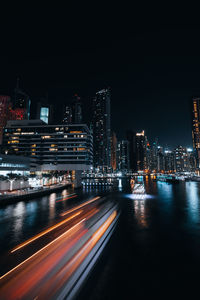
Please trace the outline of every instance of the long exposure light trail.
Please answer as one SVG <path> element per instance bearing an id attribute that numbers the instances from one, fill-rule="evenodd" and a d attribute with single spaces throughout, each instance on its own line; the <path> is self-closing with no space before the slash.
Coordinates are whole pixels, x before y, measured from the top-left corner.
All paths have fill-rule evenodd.
<path id="1" fill-rule="evenodd" d="M 1 280 L 12 272 L 17 269 L 31 259 L 54 243 L 63 237 L 68 234 L 81 224 L 81 223 L 85 221 L 85 218 L 83 219 L 75 225 L 65 232 L 51 242 L 49 243 L 45 246 L 36 252 L 25 260 L 23 261 L 15 267 L 0 277 L 0 281 Z"/>
<path id="2" fill-rule="evenodd" d="M 73 195 L 69 195 L 68 197 L 55 201 L 57 202 L 60 202 L 65 201 L 69 199 L 75 198 L 78 196 L 75 194 L 71 194 Z"/>
<path id="3" fill-rule="evenodd" d="M 101 198 L 98 196 L 88 201 L 83 203 L 84 204 L 80 204 L 80 205 L 65 212 L 60 214 L 62 216 L 64 216 L 74 211 L 87 205 Z"/>
<path id="4" fill-rule="evenodd" d="M 41 237 L 55 229 L 66 223 L 70 220 L 81 214 L 82 210 L 78 212 L 64 220 L 49 228 L 40 233 L 33 237 L 23 243 L 22 243 L 16 247 L 12 250 L 11 249 L 11 253 L 12 253 L 22 248 L 36 240 Z"/>
<path id="5" fill-rule="evenodd" d="M 41 288 L 39 296 L 40 299 L 44 299 L 46 297 L 51 295 L 55 295 L 56 291 L 57 291 L 62 288 L 77 269 L 81 264 L 103 235 L 106 231 L 111 225 L 117 215 L 117 211 L 116 210 L 112 212 L 112 213 L 106 220 L 92 235 L 89 239 L 80 249 L 63 268 L 60 269 L 60 271 L 41 287 Z"/>

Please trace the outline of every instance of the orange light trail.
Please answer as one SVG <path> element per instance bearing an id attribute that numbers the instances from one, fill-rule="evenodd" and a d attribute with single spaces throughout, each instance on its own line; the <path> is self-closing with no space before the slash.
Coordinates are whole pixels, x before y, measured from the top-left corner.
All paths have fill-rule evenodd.
<path id="1" fill-rule="evenodd" d="M 12 250 L 11 249 L 11 253 L 12 253 L 20 249 L 34 241 L 39 238 L 55 229 L 64 224 L 67 222 L 80 214 L 81 214 L 82 210 L 79 212 L 78 212 L 66 219 L 47 229 L 33 237 L 23 243 L 22 243 L 16 247 Z"/>
<path id="2" fill-rule="evenodd" d="M 76 198 L 77 196 L 75 193 L 74 195 L 70 196 L 67 197 L 56 201 L 56 202 L 60 202 L 65 201 L 72 198 Z"/>
<path id="3" fill-rule="evenodd" d="M 87 205 L 90 203 L 91 203 L 99 199 L 100 199 L 99 195 L 98 197 L 96 197 L 78 206 L 65 212 L 60 214 L 62 216 L 64 216 L 74 211 Z"/>
<path id="4" fill-rule="evenodd" d="M 112 213 L 102 225 L 94 232 L 90 238 L 82 247 L 71 259 L 56 275 L 56 277 L 54 277 L 46 284 L 41 288 L 39 298 L 43 299 L 52 293 L 55 293 L 55 290 L 59 290 L 66 282 L 74 272 L 81 264 L 100 239 L 112 223 L 116 217 L 117 216 L 117 212 L 116 210 L 112 212 Z M 55 287 L 55 283 L 56 281 L 56 285 Z"/>
<path id="5" fill-rule="evenodd" d="M 79 222 L 64 233 L 45 246 L 36 252 L 25 260 L 23 261 L 15 267 L 0 277 L 0 281 L 2 279 L 18 268 L 28 261 L 32 258 L 36 256 L 37 254 L 41 252 L 45 249 L 47 248 L 56 241 L 60 239 L 64 236 L 68 234 L 71 231 L 77 227 L 83 222 L 85 221 L 85 218 L 83 219 Z"/>
<path id="6" fill-rule="evenodd" d="M 109 227 L 116 217 L 117 215 L 117 211 L 115 210 L 100 227 L 96 231 L 86 243 L 79 251 L 69 262 L 58 274 L 59 279 L 62 284 L 64 284 L 66 280 L 70 279 L 69 278 L 76 269 L 83 261 L 96 244 L 100 239 Z"/>

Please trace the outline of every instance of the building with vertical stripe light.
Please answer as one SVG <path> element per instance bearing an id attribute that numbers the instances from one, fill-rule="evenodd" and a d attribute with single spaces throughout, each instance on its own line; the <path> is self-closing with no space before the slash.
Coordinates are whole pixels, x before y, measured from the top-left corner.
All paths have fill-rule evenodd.
<path id="1" fill-rule="evenodd" d="M 196 159 L 196 165 L 197 169 L 200 169 L 200 98 L 193 97 L 192 102 L 192 131 L 193 147 Z"/>

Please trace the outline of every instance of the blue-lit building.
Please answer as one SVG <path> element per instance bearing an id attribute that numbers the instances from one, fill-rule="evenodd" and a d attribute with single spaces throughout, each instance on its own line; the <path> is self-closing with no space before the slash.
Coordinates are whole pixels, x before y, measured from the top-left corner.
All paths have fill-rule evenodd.
<path id="1" fill-rule="evenodd" d="M 38 102 L 37 107 L 36 119 L 40 119 L 41 120 L 47 124 L 52 124 L 53 120 L 53 105 L 47 103 L 47 101 L 40 101 L 42 102 Z"/>
<path id="2" fill-rule="evenodd" d="M 31 162 L 30 158 L 26 157 L 19 156 L 15 155 L 10 155 L 0 154 L 0 175 L 7 175 L 7 174 L 12 172 L 13 173 L 21 174 L 25 175 L 25 174 L 29 173 L 31 166 Z M 34 167 L 33 168 L 34 170 Z"/>

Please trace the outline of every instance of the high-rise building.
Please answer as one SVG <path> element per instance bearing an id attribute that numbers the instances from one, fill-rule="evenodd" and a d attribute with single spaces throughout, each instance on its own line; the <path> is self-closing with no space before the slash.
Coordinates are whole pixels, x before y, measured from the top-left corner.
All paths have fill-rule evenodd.
<path id="1" fill-rule="evenodd" d="M 164 170 L 167 172 L 173 172 L 175 169 L 175 161 L 174 152 L 169 150 L 165 150 L 164 154 L 165 164 Z"/>
<path id="2" fill-rule="evenodd" d="M 10 97 L 8 96 L 1 95 L 0 98 L 0 145 L 2 142 L 3 132 L 3 128 L 5 127 L 7 122 L 9 118 L 9 109 L 11 104 L 10 101 Z"/>
<path id="3" fill-rule="evenodd" d="M 158 146 L 157 149 L 157 171 L 160 172 L 165 170 L 165 161 L 163 149 L 161 146 Z"/>
<path id="4" fill-rule="evenodd" d="M 111 141 L 111 166 L 114 172 L 117 168 L 117 138 L 115 132 L 112 132 Z"/>
<path id="5" fill-rule="evenodd" d="M 158 169 L 158 160 L 157 158 L 158 154 L 158 150 L 159 148 L 157 139 L 152 143 L 151 148 L 151 165 L 150 167 L 151 171 L 157 171 Z"/>
<path id="6" fill-rule="evenodd" d="M 127 140 L 123 140 L 117 143 L 117 154 L 118 170 L 122 171 L 126 171 L 130 169 L 129 151 L 129 142 Z"/>
<path id="7" fill-rule="evenodd" d="M 136 133 L 132 130 L 128 130 L 126 133 L 126 139 L 128 140 L 129 144 L 129 153 L 130 165 L 130 169 L 133 171 L 137 171 L 136 153 Z"/>
<path id="8" fill-rule="evenodd" d="M 96 93 L 96 94 L 93 100 L 93 132 L 94 154 L 94 166 L 97 167 L 110 167 L 111 163 L 111 152 L 110 137 L 111 133 L 110 122 L 110 89 L 108 88 L 109 89 L 104 89 Z"/>
<path id="9" fill-rule="evenodd" d="M 188 171 L 191 172 L 195 172 L 196 166 L 196 159 L 194 153 L 195 152 L 191 150 L 193 149 L 187 148 L 188 162 Z"/>
<path id="10" fill-rule="evenodd" d="M 72 109 L 70 105 L 64 105 L 64 108 L 63 121 L 64 124 L 72 124 Z"/>
<path id="11" fill-rule="evenodd" d="M 147 166 L 146 165 L 146 140 L 144 130 L 141 132 L 136 133 L 136 138 L 135 142 L 136 148 L 136 155 L 137 171 L 141 171 L 145 170 Z"/>
<path id="12" fill-rule="evenodd" d="M 192 102 L 192 131 L 193 147 L 195 154 L 197 166 L 198 169 L 200 169 L 200 98 L 197 98 L 193 97 Z"/>
<path id="13" fill-rule="evenodd" d="M 147 170 L 151 170 L 151 148 L 150 143 L 146 138 L 146 168 Z"/>
<path id="14" fill-rule="evenodd" d="M 188 171 L 189 166 L 188 165 L 189 163 L 187 149 L 185 147 L 179 146 L 174 150 L 175 156 L 175 166 L 176 172 L 184 172 Z"/>
<path id="15" fill-rule="evenodd" d="M 76 94 L 75 93 L 73 100 L 73 123 L 76 124 L 81 124 L 82 122 L 82 105 L 81 98 Z"/>

